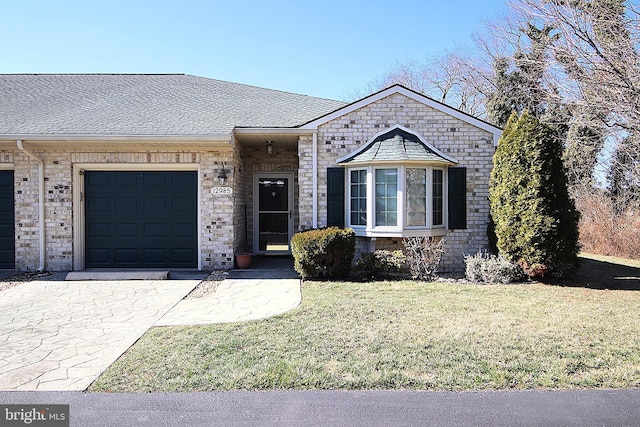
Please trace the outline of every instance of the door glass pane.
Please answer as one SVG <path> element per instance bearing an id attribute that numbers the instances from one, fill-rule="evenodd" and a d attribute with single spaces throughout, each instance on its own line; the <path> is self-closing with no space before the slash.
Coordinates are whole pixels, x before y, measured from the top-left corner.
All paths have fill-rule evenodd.
<path id="1" fill-rule="evenodd" d="M 288 211 L 288 178 L 261 178 L 259 181 L 259 211 Z"/>
<path id="2" fill-rule="evenodd" d="M 285 251 L 289 250 L 288 221 L 288 212 L 284 213 L 260 213 L 259 218 L 259 251 Z"/>

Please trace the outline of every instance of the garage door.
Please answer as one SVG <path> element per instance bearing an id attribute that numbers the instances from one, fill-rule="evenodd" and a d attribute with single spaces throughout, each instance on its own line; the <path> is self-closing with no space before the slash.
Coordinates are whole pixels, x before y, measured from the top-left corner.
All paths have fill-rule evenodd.
<path id="1" fill-rule="evenodd" d="M 0 170 L 0 269 L 14 269 L 15 263 L 14 202 L 14 176 L 13 171 L 4 170 Z"/>
<path id="2" fill-rule="evenodd" d="M 86 171 L 85 176 L 85 245 L 86 249 L 85 264 L 86 268 L 197 268 L 197 174 L 193 171 L 174 171 L 170 172 L 150 171 Z"/>

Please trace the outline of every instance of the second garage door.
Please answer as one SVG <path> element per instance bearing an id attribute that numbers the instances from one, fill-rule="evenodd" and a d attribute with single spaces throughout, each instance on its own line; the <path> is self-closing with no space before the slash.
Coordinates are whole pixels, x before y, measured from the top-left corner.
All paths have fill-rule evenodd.
<path id="1" fill-rule="evenodd" d="M 14 176 L 13 171 L 7 170 L 0 170 L 0 269 L 13 269 L 15 265 L 14 262 L 15 258 L 14 213 Z"/>
<path id="2" fill-rule="evenodd" d="M 85 248 L 85 267 L 90 268 L 197 268 L 197 173 L 193 171 L 85 171 Z"/>

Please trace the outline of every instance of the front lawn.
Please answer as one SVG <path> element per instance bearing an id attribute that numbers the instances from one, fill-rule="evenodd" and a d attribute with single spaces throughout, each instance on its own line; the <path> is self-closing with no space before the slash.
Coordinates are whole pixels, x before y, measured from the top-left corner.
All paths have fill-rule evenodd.
<path id="1" fill-rule="evenodd" d="M 304 282 L 302 305 L 290 313 L 266 320 L 224 325 L 152 328 L 92 385 L 89 391 L 177 391 L 293 389 L 389 389 L 456 390 L 617 387 L 640 387 L 640 292 L 561 287 L 538 284 L 487 286 L 403 281 L 370 283 Z"/>

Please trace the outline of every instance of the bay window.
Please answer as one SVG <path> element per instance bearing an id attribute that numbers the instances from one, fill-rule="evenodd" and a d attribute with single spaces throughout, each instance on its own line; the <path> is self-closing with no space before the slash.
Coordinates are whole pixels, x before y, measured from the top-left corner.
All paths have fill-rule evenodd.
<path id="1" fill-rule="evenodd" d="M 466 171 L 464 167 L 455 167 L 459 161 L 438 149 L 413 130 L 397 124 L 378 133 L 354 151 L 338 159 L 335 164 L 344 168 L 344 173 L 335 175 L 347 180 L 343 188 L 348 191 L 346 212 L 342 212 L 342 222 L 356 231 L 356 235 L 372 237 L 395 237 L 417 235 L 445 236 L 446 227 L 457 229 L 466 227 Z M 331 210 L 327 223 L 340 223 Z"/>
<path id="2" fill-rule="evenodd" d="M 392 166 L 378 165 L 371 165 L 347 170 L 349 195 L 347 221 L 349 226 L 357 230 L 365 230 L 371 234 L 389 235 L 389 233 L 401 234 L 407 230 L 427 230 L 444 229 L 445 207 L 445 168 L 437 165 L 411 166 L 399 165 Z"/>

